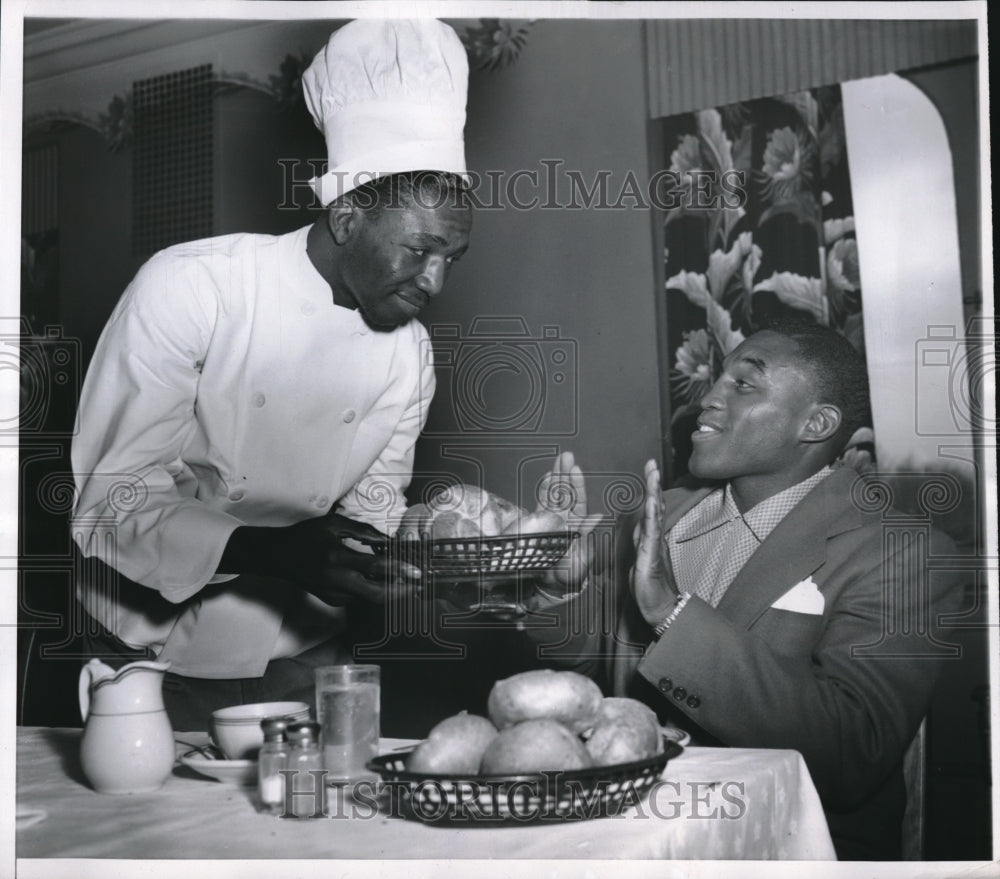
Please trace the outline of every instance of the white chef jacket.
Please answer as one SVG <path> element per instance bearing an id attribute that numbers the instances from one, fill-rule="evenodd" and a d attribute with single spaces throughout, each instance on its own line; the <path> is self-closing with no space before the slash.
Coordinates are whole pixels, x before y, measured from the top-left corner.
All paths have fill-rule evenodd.
<path id="1" fill-rule="evenodd" d="M 403 492 L 411 477 L 414 447 L 434 391 L 434 371 L 426 329 L 415 320 L 390 332 L 370 330 L 358 311 L 335 306 L 331 290 L 306 255 L 307 227 L 282 236 L 237 234 L 179 245 L 158 253 L 142 267 L 120 300 L 101 336 L 82 390 L 72 454 L 76 493 L 72 532 L 84 555 L 98 557 L 133 582 L 102 586 L 99 577 L 78 577 L 78 594 L 87 612 L 131 646 L 150 646 L 180 674 L 217 678 L 260 676 L 269 658 L 294 655 L 331 636 L 341 614 L 298 588 L 242 591 L 213 585 L 226 580 L 215 573 L 232 530 L 241 525 L 283 526 L 324 514 L 339 501 L 343 514 L 391 532 L 406 506 Z"/>

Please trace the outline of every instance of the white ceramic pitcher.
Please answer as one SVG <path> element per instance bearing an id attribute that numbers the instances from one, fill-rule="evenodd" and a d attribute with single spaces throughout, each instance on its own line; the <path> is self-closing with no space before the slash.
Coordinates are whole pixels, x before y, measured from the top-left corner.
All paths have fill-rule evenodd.
<path id="1" fill-rule="evenodd" d="M 175 757 L 173 733 L 163 702 L 162 682 L 169 665 L 151 661 L 134 662 L 116 671 L 97 659 L 91 659 L 81 670 L 79 685 L 80 710 L 85 725 L 80 754 L 83 771 L 91 785 L 99 792 L 116 794 L 149 792 L 158 789 L 171 773 Z"/>

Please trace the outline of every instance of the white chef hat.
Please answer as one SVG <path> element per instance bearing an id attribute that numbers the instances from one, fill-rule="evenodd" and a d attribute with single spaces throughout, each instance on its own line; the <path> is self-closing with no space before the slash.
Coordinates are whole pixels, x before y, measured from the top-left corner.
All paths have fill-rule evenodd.
<path id="1" fill-rule="evenodd" d="M 369 19 L 352 21 L 334 32 L 302 77 L 305 99 L 316 125 L 324 132 L 329 157 L 327 173 L 309 182 L 324 205 L 366 182 L 394 173 L 427 170 L 466 174 L 463 130 L 465 122 L 469 63 L 463 46 L 452 27 L 433 19 L 393 21 Z"/>

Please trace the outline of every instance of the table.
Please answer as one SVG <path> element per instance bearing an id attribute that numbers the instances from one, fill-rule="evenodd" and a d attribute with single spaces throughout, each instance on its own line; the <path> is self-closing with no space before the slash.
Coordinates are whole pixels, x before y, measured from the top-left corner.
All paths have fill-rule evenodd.
<path id="1" fill-rule="evenodd" d="M 160 790 L 147 795 L 103 796 L 88 788 L 77 760 L 81 730 L 21 727 L 17 736 L 17 808 L 23 814 L 35 809 L 35 823 L 19 819 L 16 834 L 17 858 L 119 858 L 152 859 L 202 858 L 393 859 L 517 858 L 536 859 L 835 859 L 835 854 L 816 791 L 800 754 L 794 751 L 690 747 L 668 764 L 662 778 L 646 800 L 616 817 L 534 826 L 474 828 L 429 825 L 342 801 L 330 817 L 306 820 L 282 819 L 255 811 L 255 790 L 205 779 L 179 764 Z M 398 747 L 401 740 L 383 739 L 382 752 Z M 196 733 L 176 733 L 176 738 L 196 742 Z"/>

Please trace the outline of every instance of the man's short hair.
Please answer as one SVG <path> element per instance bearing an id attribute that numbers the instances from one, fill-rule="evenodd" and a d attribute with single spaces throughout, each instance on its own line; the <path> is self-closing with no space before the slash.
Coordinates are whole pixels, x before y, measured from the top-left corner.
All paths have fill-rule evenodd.
<path id="1" fill-rule="evenodd" d="M 836 450 L 838 455 L 858 428 L 871 425 L 869 386 L 865 360 L 855 347 L 842 335 L 833 329 L 804 319 L 792 318 L 777 318 L 762 328 L 785 336 L 796 342 L 797 352 L 811 379 L 817 402 L 833 404 L 840 410 L 842 417 L 841 426 L 836 435 Z"/>
<path id="2" fill-rule="evenodd" d="M 433 209 L 449 206 L 460 210 L 468 206 L 467 187 L 464 177 L 453 173 L 428 170 L 420 170 L 389 175 L 357 187 L 341 197 L 370 214 L 375 215 L 390 209 L 403 209 L 416 204 L 421 207 Z"/>

